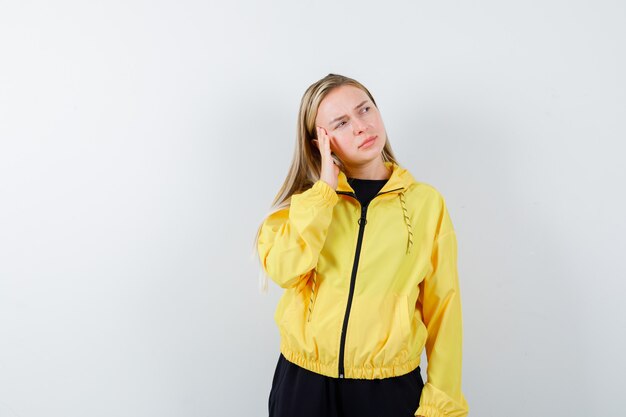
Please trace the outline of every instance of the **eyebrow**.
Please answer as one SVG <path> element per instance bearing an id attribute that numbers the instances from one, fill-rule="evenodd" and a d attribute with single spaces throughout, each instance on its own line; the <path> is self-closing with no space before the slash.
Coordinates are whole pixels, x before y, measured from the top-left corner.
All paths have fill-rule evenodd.
<path id="1" fill-rule="evenodd" d="M 329 124 L 330 125 L 341 119 L 342 119 L 347 116 L 346 115 L 342 115 L 330 121 Z M 368 102 L 369 100 L 368 101 L 367 99 L 363 101 L 354 108 L 355 110 L 359 108 Z"/>

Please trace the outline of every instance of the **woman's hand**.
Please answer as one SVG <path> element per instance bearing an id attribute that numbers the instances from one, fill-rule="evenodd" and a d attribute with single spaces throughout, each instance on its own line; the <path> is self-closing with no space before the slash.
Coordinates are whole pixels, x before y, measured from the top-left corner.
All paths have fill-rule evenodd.
<path id="1" fill-rule="evenodd" d="M 324 128 L 317 126 L 317 139 L 313 140 L 316 144 L 321 154 L 321 168 L 320 179 L 324 181 L 336 190 L 338 183 L 338 175 L 340 170 L 333 159 L 334 155 L 331 154 L 330 143 L 330 138 Z"/>

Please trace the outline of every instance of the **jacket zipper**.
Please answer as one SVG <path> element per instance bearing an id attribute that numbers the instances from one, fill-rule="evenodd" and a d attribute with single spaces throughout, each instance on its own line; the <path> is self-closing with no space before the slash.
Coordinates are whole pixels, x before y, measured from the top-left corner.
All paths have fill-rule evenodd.
<path id="1" fill-rule="evenodd" d="M 403 187 L 376 194 L 366 205 L 361 207 L 361 216 L 357 221 L 359 225 L 359 231 L 353 267 L 351 277 L 350 287 L 346 310 L 345 312 L 342 329 L 339 356 L 339 361 L 338 372 L 339 378 L 344 378 L 345 371 L 344 368 L 344 363 L 345 345 L 348 322 L 352 303 L 360 254 L 365 226 L 367 222 L 366 216 L 367 214 L 367 209 L 372 200 L 380 195 L 403 189 L 401 188 Z M 361 205 L 354 192 L 337 191 L 337 194 L 342 194 L 351 196 Z"/>

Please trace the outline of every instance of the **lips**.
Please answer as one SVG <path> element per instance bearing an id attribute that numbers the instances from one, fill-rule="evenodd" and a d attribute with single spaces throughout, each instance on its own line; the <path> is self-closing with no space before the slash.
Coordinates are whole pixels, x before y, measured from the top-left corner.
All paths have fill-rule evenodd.
<path id="1" fill-rule="evenodd" d="M 372 136 L 368 138 L 366 138 L 366 139 L 360 146 L 359 144 L 359 148 L 363 147 L 363 146 L 368 144 L 374 141 L 377 137 L 378 136 Z"/>

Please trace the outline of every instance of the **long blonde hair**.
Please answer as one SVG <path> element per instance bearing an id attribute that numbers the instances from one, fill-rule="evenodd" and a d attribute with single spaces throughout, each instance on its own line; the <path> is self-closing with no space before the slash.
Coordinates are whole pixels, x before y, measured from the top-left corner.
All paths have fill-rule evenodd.
<path id="1" fill-rule="evenodd" d="M 344 85 L 351 85 L 364 91 L 375 106 L 378 108 L 372 95 L 366 87 L 354 79 L 337 74 L 329 73 L 328 75 L 310 85 L 305 92 L 301 100 L 297 123 L 296 142 L 292 161 L 286 178 L 273 201 L 267 216 L 275 212 L 290 206 L 291 196 L 302 192 L 308 189 L 320 178 L 321 168 L 321 156 L 318 148 L 312 140 L 316 139 L 315 130 L 315 122 L 319 106 L 322 101 L 331 90 Z M 383 161 L 398 163 L 387 136 L 387 140 L 381 153 Z M 263 222 L 260 223 L 253 244 L 253 251 L 252 255 L 260 261 L 257 249 L 259 235 Z M 267 290 L 267 279 L 261 266 L 261 273 L 260 288 L 263 293 Z M 341 171 L 347 172 L 340 159 L 338 165 Z"/>

